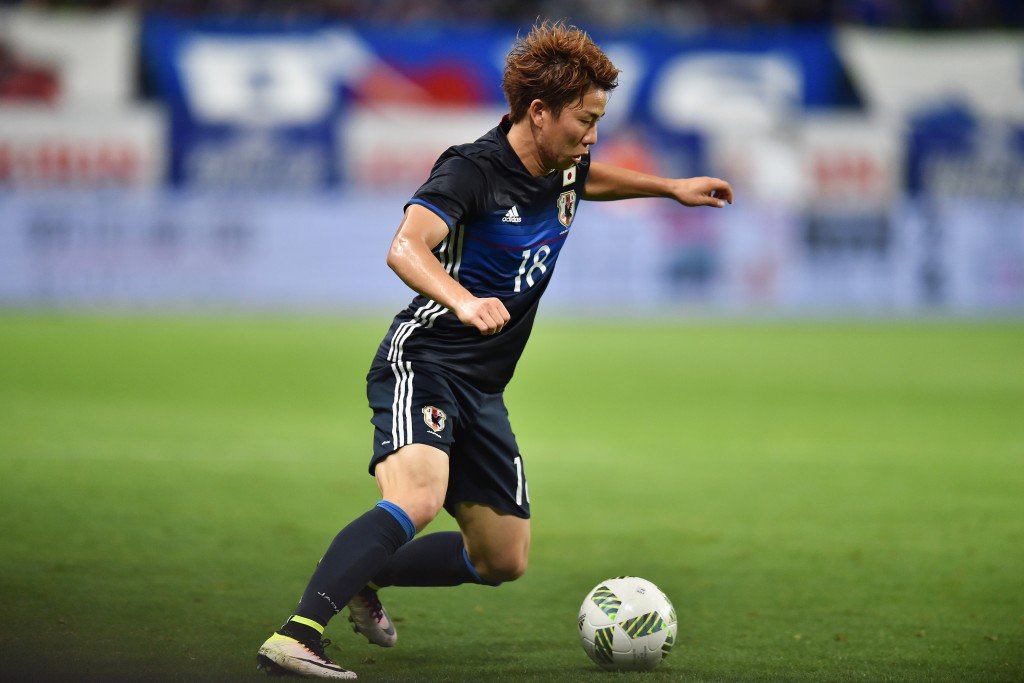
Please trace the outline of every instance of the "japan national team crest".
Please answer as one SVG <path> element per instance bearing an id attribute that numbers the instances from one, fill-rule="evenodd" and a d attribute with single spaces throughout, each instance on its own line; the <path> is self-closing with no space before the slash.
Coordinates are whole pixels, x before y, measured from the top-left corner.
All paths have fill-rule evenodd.
<path id="1" fill-rule="evenodd" d="M 573 220 L 576 200 L 576 194 L 574 190 L 561 193 L 558 198 L 557 203 L 558 213 L 558 217 L 561 224 L 568 228 L 571 224 Z"/>
<path id="2" fill-rule="evenodd" d="M 437 432 L 443 431 L 446 423 L 446 415 L 444 411 L 433 406 L 427 406 L 422 409 L 423 418 L 425 423 L 432 431 Z"/>

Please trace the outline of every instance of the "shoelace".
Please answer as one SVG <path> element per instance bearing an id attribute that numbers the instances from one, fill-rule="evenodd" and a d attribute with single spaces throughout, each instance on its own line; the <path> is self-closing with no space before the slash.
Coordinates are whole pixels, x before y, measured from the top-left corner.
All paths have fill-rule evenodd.
<path id="1" fill-rule="evenodd" d="M 379 622 L 383 619 L 383 606 L 377 595 L 376 591 L 365 591 L 362 596 L 369 604 L 370 610 L 375 619 Z"/>
<path id="2" fill-rule="evenodd" d="M 320 657 L 329 661 L 330 661 L 325 653 L 325 649 L 331 645 L 332 641 L 329 639 L 324 638 L 306 644 L 306 647 L 315 654 Z"/>

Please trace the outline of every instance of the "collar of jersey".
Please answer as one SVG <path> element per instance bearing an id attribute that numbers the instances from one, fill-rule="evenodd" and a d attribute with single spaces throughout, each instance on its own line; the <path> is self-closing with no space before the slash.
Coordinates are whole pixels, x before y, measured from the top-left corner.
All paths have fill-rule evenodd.
<path id="1" fill-rule="evenodd" d="M 495 133 L 500 146 L 509 158 L 509 163 L 513 165 L 518 171 L 524 174 L 534 181 L 541 181 L 551 177 L 558 172 L 557 169 L 546 175 L 540 176 L 533 176 L 525 166 L 522 160 L 512 147 L 507 138 L 507 135 L 512 125 L 507 113 L 496 128 Z"/>

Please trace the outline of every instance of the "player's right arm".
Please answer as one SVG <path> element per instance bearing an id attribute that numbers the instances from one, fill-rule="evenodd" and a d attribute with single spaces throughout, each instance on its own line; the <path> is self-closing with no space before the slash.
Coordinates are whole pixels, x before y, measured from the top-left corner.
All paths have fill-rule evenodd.
<path id="1" fill-rule="evenodd" d="M 455 313 L 463 324 L 474 327 L 485 335 L 491 335 L 501 331 L 510 318 L 508 311 L 498 298 L 479 298 L 474 296 L 446 272 L 432 251 L 448 234 L 449 228 L 440 217 L 422 205 L 413 203 L 409 205 L 392 243 L 387 256 L 387 264 L 408 286 L 420 294 L 441 304 Z"/>

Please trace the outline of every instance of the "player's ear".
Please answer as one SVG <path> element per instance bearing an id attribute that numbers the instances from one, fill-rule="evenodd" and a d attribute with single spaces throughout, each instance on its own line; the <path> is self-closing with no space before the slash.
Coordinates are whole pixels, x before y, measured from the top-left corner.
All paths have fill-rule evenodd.
<path id="1" fill-rule="evenodd" d="M 542 127 L 551 113 L 550 109 L 541 99 L 534 99 L 530 104 L 527 111 L 527 115 L 535 127 Z"/>

